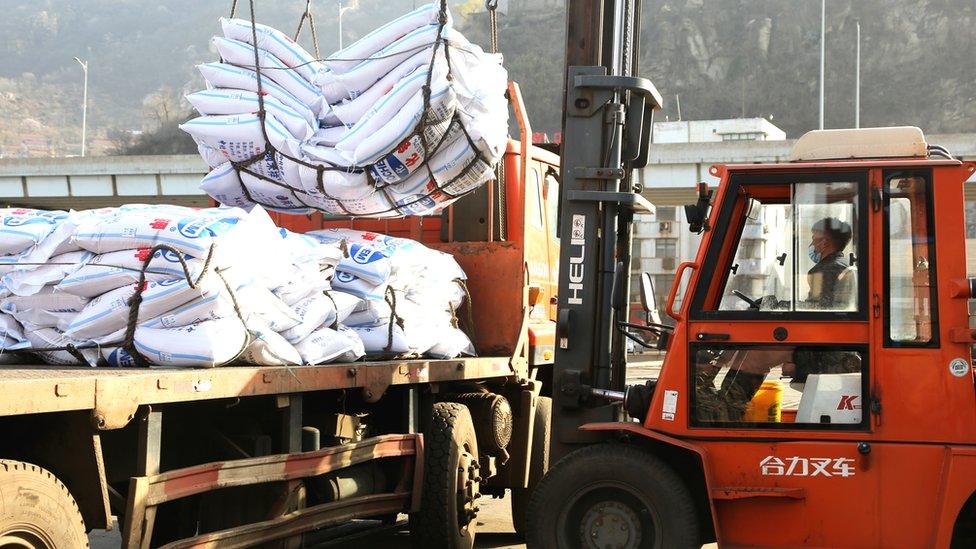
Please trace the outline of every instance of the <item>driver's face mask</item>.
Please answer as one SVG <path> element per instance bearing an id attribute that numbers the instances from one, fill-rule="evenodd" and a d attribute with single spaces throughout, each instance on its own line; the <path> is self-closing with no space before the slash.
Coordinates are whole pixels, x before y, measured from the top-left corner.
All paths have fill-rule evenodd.
<path id="1" fill-rule="evenodd" d="M 817 251 L 815 244 L 811 243 L 808 247 L 808 255 L 812 262 L 816 264 L 821 261 L 823 256 L 821 252 Z"/>

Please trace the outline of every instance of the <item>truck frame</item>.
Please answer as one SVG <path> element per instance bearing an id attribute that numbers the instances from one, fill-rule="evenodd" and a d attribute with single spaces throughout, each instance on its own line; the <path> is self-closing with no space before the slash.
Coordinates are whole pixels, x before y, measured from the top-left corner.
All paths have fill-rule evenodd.
<path id="1" fill-rule="evenodd" d="M 508 88 L 521 129 L 521 141 L 510 141 L 496 181 L 449 207 L 442 215 L 394 220 L 344 220 L 278 215 L 278 223 L 295 231 L 338 226 L 413 238 L 453 255 L 468 275 L 469 303 L 457 315 L 482 356 L 444 360 L 413 358 L 310 366 L 268 367 L 232 366 L 210 369 L 53 367 L 23 362 L 23 356 L 9 356 L 0 370 L 4 395 L 0 402 L 0 517 L 0 545 L 58 549 L 87 546 L 86 530 L 112 528 L 114 514 L 122 525 L 123 547 L 192 547 L 299 546 L 307 533 L 358 518 L 378 518 L 389 524 L 400 513 L 411 513 L 411 530 L 423 546 L 470 547 L 474 541 L 478 498 L 513 491 L 513 503 L 523 516 L 530 487 L 541 479 L 548 431 L 548 398 L 540 396 L 542 384 L 532 378 L 553 359 L 555 278 L 549 267 L 558 251 L 554 236 L 557 156 L 530 145 L 531 132 L 516 83 Z"/>

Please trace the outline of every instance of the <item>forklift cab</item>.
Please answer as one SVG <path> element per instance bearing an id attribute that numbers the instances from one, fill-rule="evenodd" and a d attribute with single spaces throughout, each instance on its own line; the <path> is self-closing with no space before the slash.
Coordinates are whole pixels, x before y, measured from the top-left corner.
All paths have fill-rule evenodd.
<path id="1" fill-rule="evenodd" d="M 976 443 L 976 423 L 968 301 L 971 295 L 966 266 L 963 185 L 975 168 L 927 145 L 917 127 L 811 132 L 796 142 L 790 164 L 715 166 L 710 172 L 721 180 L 714 201 L 704 200 L 703 241 L 695 261 L 680 264 L 666 310 L 677 322 L 643 425 L 651 437 L 681 438 L 700 458 L 712 525 L 720 541 L 734 545 L 923 546 L 950 535 L 959 510 L 976 488 L 974 469 L 958 473 L 962 489 L 945 477 L 953 460 L 951 446 Z M 685 274 L 690 274 L 681 310 L 674 310 L 676 288 Z M 946 509 L 946 489 L 954 492 Z"/>

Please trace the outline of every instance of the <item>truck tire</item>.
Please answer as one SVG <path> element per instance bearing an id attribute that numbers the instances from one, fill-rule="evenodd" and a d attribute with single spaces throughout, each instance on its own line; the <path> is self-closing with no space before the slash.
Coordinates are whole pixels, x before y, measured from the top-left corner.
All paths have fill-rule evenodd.
<path id="1" fill-rule="evenodd" d="M 431 421 L 424 434 L 425 457 L 424 462 L 424 477 L 419 512 L 410 517 L 411 533 L 417 546 L 424 548 L 469 549 L 473 546 L 475 535 L 475 523 L 474 519 L 477 509 L 474 504 L 480 480 L 477 439 L 469 411 L 464 405 L 448 402 L 440 402 L 433 405 Z"/>
<path id="2" fill-rule="evenodd" d="M 521 537 L 525 537 L 526 518 L 530 499 L 533 491 L 549 469 L 549 447 L 551 435 L 551 428 L 552 398 L 539 396 L 535 411 L 528 488 L 513 488 L 511 492 L 511 508 L 513 525 L 516 533 Z"/>
<path id="3" fill-rule="evenodd" d="M 699 547 L 698 523 L 693 499 L 683 482 L 669 466 L 655 456 L 634 446 L 616 443 L 608 443 L 585 447 L 571 453 L 554 465 L 537 487 L 530 502 L 527 524 L 527 544 L 529 548 L 566 548 L 615 547 L 632 549 L 641 548 L 684 548 Z"/>
<path id="4" fill-rule="evenodd" d="M 50 472 L 38 466 L 20 461 L 0 460 L 0 547 L 40 549 L 68 549 L 85 548 L 89 546 L 84 521 L 77 504 L 65 485 Z"/>

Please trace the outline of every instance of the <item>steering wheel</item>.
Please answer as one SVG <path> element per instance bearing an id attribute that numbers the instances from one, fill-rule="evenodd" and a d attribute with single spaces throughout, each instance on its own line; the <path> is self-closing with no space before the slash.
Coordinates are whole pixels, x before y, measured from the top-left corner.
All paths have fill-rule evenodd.
<path id="1" fill-rule="evenodd" d="M 750 308 L 753 309 L 759 310 L 761 305 L 760 301 L 755 300 L 747 296 L 741 292 L 737 290 L 732 290 L 732 294 L 749 304 Z"/>

